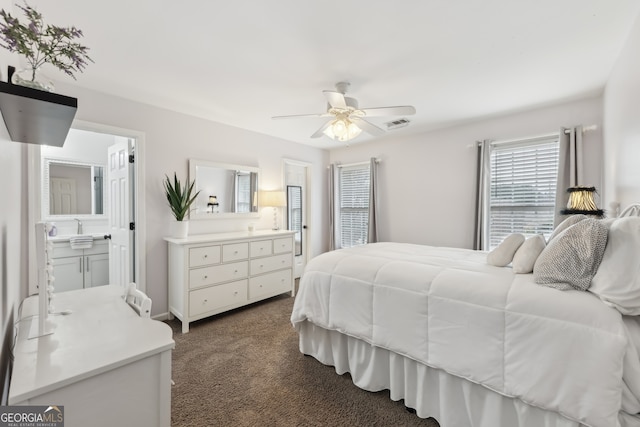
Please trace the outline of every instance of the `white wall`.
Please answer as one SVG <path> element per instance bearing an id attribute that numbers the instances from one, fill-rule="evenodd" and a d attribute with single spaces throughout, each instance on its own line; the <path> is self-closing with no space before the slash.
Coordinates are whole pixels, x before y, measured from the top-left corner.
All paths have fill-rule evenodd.
<path id="1" fill-rule="evenodd" d="M 260 167 L 260 189 L 277 189 L 283 186 L 283 158 L 294 159 L 311 163 L 313 172 L 310 193 L 313 208 L 309 225 L 310 241 L 310 255 L 314 256 L 326 250 L 329 242 L 325 234 L 329 218 L 322 207 L 326 198 L 325 178 L 329 155 L 326 151 L 185 115 L 74 86 L 56 83 L 56 92 L 79 98 L 76 119 L 145 133 L 146 224 L 142 224 L 146 229 L 146 271 L 147 291 L 153 302 L 153 316 L 167 312 L 167 245 L 163 238 L 168 235 L 168 226 L 172 219 L 162 187 L 162 179 L 175 171 L 183 181 L 188 177 L 188 158 Z M 190 220 L 190 234 L 239 230 L 246 230 L 249 222 L 256 222 L 256 229 L 271 228 L 271 211 L 267 210 L 257 222 L 253 220 Z"/>
<path id="2" fill-rule="evenodd" d="M 640 203 L 640 54 L 640 16 L 632 29 L 628 39 L 616 63 L 606 86 L 604 96 L 604 129 L 605 133 L 604 154 L 604 173 L 606 185 L 605 199 L 606 205 L 613 201 L 619 202 L 623 208 L 632 203 Z"/>
<path id="3" fill-rule="evenodd" d="M 379 157 L 382 161 L 379 166 L 379 207 L 380 211 L 379 228 L 380 240 L 469 248 L 473 247 L 474 227 L 474 208 L 476 196 L 476 152 L 474 141 L 485 139 L 504 140 L 535 136 L 557 132 L 563 127 L 578 125 L 598 125 L 598 130 L 583 134 L 586 149 L 585 160 L 587 173 L 583 185 L 592 185 L 601 188 L 602 125 L 601 98 L 597 97 L 544 108 L 482 120 L 451 128 L 395 139 L 392 133 L 382 141 L 332 150 L 330 154 L 331 162 L 351 163 L 367 160 L 371 157 Z"/>

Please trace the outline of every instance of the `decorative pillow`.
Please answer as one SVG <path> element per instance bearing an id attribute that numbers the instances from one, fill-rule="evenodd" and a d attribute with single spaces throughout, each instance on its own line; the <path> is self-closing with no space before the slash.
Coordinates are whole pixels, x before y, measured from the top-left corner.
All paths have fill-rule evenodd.
<path id="1" fill-rule="evenodd" d="M 556 237 L 563 231 L 575 224 L 583 220 L 589 218 L 585 215 L 581 214 L 575 214 L 577 215 L 572 215 L 568 217 L 559 224 L 553 231 L 549 237 L 547 243 L 548 243 Z"/>
<path id="2" fill-rule="evenodd" d="M 602 259 L 607 241 L 608 227 L 599 220 L 587 218 L 567 228 L 549 242 L 538 258 L 534 265 L 533 276 L 536 283 L 563 290 L 575 289 L 584 291 L 588 289 Z"/>
<path id="3" fill-rule="evenodd" d="M 615 220 L 610 227 L 607 245 L 600 265 L 597 272 L 593 278 L 589 291 L 599 296 L 602 301 L 615 308 L 623 314 L 632 315 L 640 315 L 640 217 L 623 217 Z"/>
<path id="4" fill-rule="evenodd" d="M 487 263 L 494 266 L 503 267 L 511 263 L 515 253 L 525 240 L 524 234 L 515 233 L 506 237 L 495 249 L 488 253 L 487 258 Z"/>
<path id="5" fill-rule="evenodd" d="M 528 238 L 517 250 L 512 261 L 513 273 L 525 274 L 533 272 L 534 265 L 541 252 L 545 249 L 546 243 L 543 235 L 539 234 Z"/>

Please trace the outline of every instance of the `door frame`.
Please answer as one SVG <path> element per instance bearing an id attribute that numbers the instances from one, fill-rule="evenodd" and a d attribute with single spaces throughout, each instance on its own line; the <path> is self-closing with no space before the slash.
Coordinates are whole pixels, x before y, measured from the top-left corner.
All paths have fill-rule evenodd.
<path id="1" fill-rule="evenodd" d="M 74 129 L 107 134 L 130 138 L 135 140 L 134 184 L 135 192 L 134 201 L 136 209 L 133 221 L 137 224 L 134 236 L 134 265 L 137 288 L 146 293 L 146 229 L 145 178 L 145 155 L 146 148 L 144 132 L 79 120 L 74 120 L 70 128 Z M 35 223 L 41 220 L 41 153 L 39 145 L 27 144 L 27 167 L 28 207 L 29 227 L 28 234 L 29 238 L 28 293 L 30 295 L 37 293 L 37 272 L 35 236 Z"/>
<path id="2" fill-rule="evenodd" d="M 303 197 L 304 201 L 303 208 L 304 213 L 303 218 L 303 225 L 308 228 L 302 230 L 303 234 L 303 242 L 307 241 L 303 245 L 303 262 L 305 267 L 310 259 L 310 252 L 312 235 L 309 231 L 309 227 L 311 215 L 311 191 L 312 163 L 288 158 L 282 158 L 282 188 L 286 190 L 287 183 L 286 180 L 286 165 L 300 166 L 305 168 L 306 174 L 305 178 L 306 184 L 305 193 Z"/>

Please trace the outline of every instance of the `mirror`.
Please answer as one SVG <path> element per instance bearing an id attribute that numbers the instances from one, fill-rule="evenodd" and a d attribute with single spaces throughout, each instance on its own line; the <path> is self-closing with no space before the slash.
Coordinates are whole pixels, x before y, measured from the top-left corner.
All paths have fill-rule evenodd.
<path id="1" fill-rule="evenodd" d="M 302 207 L 302 186 L 297 186 L 287 185 L 287 230 L 297 231 L 294 236 L 295 248 L 294 255 L 298 256 L 302 255 L 302 220 L 303 216 Z"/>
<path id="2" fill-rule="evenodd" d="M 104 215 L 104 165 L 91 164 L 52 158 L 44 158 L 42 176 L 42 209 L 44 218 L 54 217 L 100 215 Z"/>
<path id="3" fill-rule="evenodd" d="M 257 196 L 258 188 L 258 168 L 249 166 L 229 164 L 189 159 L 189 180 L 195 180 L 194 189 L 200 192 L 190 213 L 190 219 L 209 219 L 243 217 L 259 217 Z"/>

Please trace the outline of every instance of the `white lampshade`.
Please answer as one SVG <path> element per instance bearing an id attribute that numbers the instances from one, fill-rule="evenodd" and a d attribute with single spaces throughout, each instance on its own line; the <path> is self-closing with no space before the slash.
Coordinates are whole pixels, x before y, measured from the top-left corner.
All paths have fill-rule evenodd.
<path id="1" fill-rule="evenodd" d="M 259 197 L 259 202 L 262 207 L 281 207 L 286 206 L 286 197 L 285 192 L 281 191 L 261 191 Z"/>

